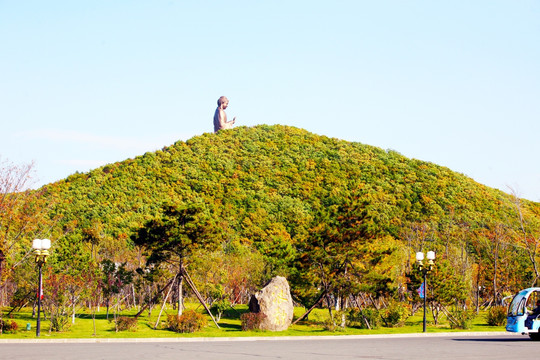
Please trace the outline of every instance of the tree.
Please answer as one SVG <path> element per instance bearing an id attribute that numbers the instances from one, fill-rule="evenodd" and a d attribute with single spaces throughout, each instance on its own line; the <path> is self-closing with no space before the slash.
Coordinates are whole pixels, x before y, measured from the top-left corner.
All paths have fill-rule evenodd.
<path id="1" fill-rule="evenodd" d="M 106 303 L 107 312 L 106 315 L 108 321 L 111 298 L 115 295 L 118 295 L 128 285 L 132 283 L 133 277 L 133 273 L 126 268 L 126 263 L 118 264 L 106 259 L 101 262 L 102 282 L 102 290 Z"/>
<path id="2" fill-rule="evenodd" d="M 149 221 L 134 234 L 131 238 L 136 245 L 144 247 L 148 251 L 147 266 L 154 266 L 164 263 L 174 264 L 177 269 L 177 280 L 176 284 L 178 303 L 178 317 L 183 313 L 183 293 L 182 289 L 184 277 L 184 268 L 189 257 L 198 249 L 215 249 L 217 245 L 217 239 L 214 225 L 209 214 L 204 206 L 200 204 L 191 204 L 182 206 L 165 206 L 161 216 Z"/>
<path id="3" fill-rule="evenodd" d="M 447 306 L 461 304 L 467 297 L 467 288 L 462 278 L 451 265 L 447 259 L 439 259 L 436 263 L 434 269 L 428 277 L 428 301 L 430 305 L 434 319 L 436 325 L 438 321 L 439 313 Z"/>
<path id="4" fill-rule="evenodd" d="M 101 280 L 99 276 L 94 272 L 89 274 L 88 280 L 87 291 L 89 296 L 88 301 L 91 314 L 92 318 L 93 328 L 93 336 L 97 336 L 96 317 L 96 313 L 99 306 L 100 298 L 100 290 Z"/>
<path id="5" fill-rule="evenodd" d="M 539 262 L 540 252 L 540 221 L 538 211 L 538 207 L 527 207 L 522 200 L 513 193 L 512 200 L 517 218 L 518 228 L 517 233 L 519 246 L 525 250 L 531 265 L 534 277 L 531 282 L 530 286 L 536 286 L 540 278 L 540 266 Z"/>
<path id="6" fill-rule="evenodd" d="M 503 296 L 499 287 L 500 280 L 501 264 L 505 259 L 504 255 L 510 243 L 508 229 L 501 222 L 496 224 L 487 224 L 480 230 L 479 239 L 483 240 L 483 244 L 485 249 L 485 257 L 487 261 L 491 262 L 491 266 L 492 298 L 492 305 L 500 305 Z"/>
<path id="7" fill-rule="evenodd" d="M 9 299 L 16 288 L 16 284 L 12 284 L 13 272 L 24 263 L 24 261 L 31 250 L 31 240 L 49 235 L 56 221 L 49 218 L 49 211 L 55 203 L 54 199 L 46 200 L 43 196 L 47 191 L 46 187 L 35 191 L 29 189 L 32 184 L 33 170 L 33 164 L 21 165 L 15 165 L 7 161 L 0 159 L 0 299 Z"/>
<path id="8" fill-rule="evenodd" d="M 264 263 L 263 256 L 250 248 L 239 244 L 229 244 L 228 246 L 202 256 L 197 256 L 193 257 L 193 279 L 209 303 L 216 301 L 223 300 L 233 305 L 248 302 L 252 294 L 264 283 L 263 279 Z"/>
<path id="9" fill-rule="evenodd" d="M 326 298 L 330 315 L 333 320 L 331 305 L 333 301 L 337 310 L 346 308 L 349 295 L 357 294 L 363 290 L 378 294 L 383 294 L 390 291 L 391 275 L 380 267 L 395 251 L 394 239 L 390 236 L 384 222 L 378 222 L 373 218 L 373 214 L 362 198 L 358 197 L 353 199 L 344 199 L 343 203 L 328 206 L 316 216 L 309 237 L 299 244 L 296 276 L 293 279 L 298 290 L 295 290 L 296 296 L 313 303 L 321 300 L 321 295 Z M 342 326 L 344 326 L 344 318 L 342 318 Z"/>

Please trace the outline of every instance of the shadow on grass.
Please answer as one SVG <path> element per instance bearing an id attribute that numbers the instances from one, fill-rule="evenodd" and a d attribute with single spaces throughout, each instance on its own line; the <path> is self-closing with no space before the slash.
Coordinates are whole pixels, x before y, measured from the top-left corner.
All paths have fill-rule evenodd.
<path id="1" fill-rule="evenodd" d="M 11 314 L 10 316 L 6 316 L 6 314 L 2 314 L 2 318 L 5 320 L 7 319 L 11 319 L 15 320 L 15 319 L 23 321 L 36 321 L 37 317 L 38 316 L 32 316 L 32 314 L 31 313 L 25 314 L 27 313 L 17 313 L 15 314 Z M 44 317 L 43 313 L 42 315 L 42 319 Z"/>
<path id="2" fill-rule="evenodd" d="M 85 314 L 77 314 L 76 317 L 82 319 L 92 319 L 92 315 L 90 314 Z M 95 317 L 96 320 L 107 320 L 107 315 L 105 314 L 96 314 Z M 110 313 L 108 319 L 108 320 L 113 321 L 114 321 L 114 314 L 112 313 Z M 117 313 L 117 317 L 120 316 L 125 316 L 132 317 L 132 315 L 118 315 Z"/>
<path id="3" fill-rule="evenodd" d="M 242 330 L 241 325 L 236 324 L 224 323 L 219 323 L 220 328 L 223 329 L 229 330 L 240 331 Z"/>
<path id="4" fill-rule="evenodd" d="M 238 309 L 232 308 L 223 312 L 222 318 L 235 319 L 240 319 L 241 315 L 250 311 L 247 309 Z"/>

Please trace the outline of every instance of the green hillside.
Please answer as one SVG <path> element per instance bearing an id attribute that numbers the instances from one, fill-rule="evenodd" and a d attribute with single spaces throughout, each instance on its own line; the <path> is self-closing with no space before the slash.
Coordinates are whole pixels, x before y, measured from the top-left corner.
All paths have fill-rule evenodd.
<path id="1" fill-rule="evenodd" d="M 478 221 L 495 218 L 501 220 L 509 214 L 501 213 L 499 203 L 509 195 L 482 185 L 465 176 L 431 163 L 409 159 L 394 151 L 387 151 L 371 146 L 315 135 L 303 130 L 285 126 L 259 126 L 252 128 L 243 127 L 215 134 L 206 134 L 136 158 L 108 165 L 84 174 L 75 174 L 60 182 L 47 186 L 48 194 L 60 200 L 55 212 L 64 216 L 64 221 L 74 221 L 80 229 L 91 228 L 97 221 L 103 227 L 105 236 L 117 239 L 126 238 L 131 231 L 156 214 L 163 203 L 202 201 L 211 206 L 216 216 L 222 218 L 236 236 L 245 238 L 246 222 L 254 216 L 263 216 L 268 224 L 282 224 L 292 235 L 300 231 L 318 209 L 354 197 L 361 198 L 367 209 L 372 204 L 373 210 L 394 224 L 387 229 L 396 237 L 403 222 L 412 221 L 440 220 L 451 212 L 461 221 Z"/>
<path id="2" fill-rule="evenodd" d="M 280 253 L 275 248 L 289 248 L 289 258 L 297 257 L 300 247 L 309 237 L 321 216 L 339 217 L 337 210 L 346 205 L 354 216 L 363 237 L 371 239 L 389 237 L 401 243 L 413 236 L 423 236 L 437 247 L 444 245 L 448 254 L 448 245 L 459 246 L 457 237 L 464 237 L 469 252 L 473 253 L 471 241 L 479 236 L 476 230 L 502 224 L 519 229 L 511 197 L 503 192 L 484 186 L 461 174 L 431 163 L 407 158 L 394 151 L 386 151 L 372 146 L 316 135 L 301 129 L 283 126 L 258 126 L 253 128 L 241 127 L 216 134 L 205 134 L 142 156 L 102 167 L 85 174 L 76 174 L 47 187 L 48 196 L 56 199 L 55 215 L 61 215 L 63 228 L 73 229 L 62 238 L 72 242 L 78 239 L 93 241 L 99 248 L 101 256 L 118 260 L 131 248 L 130 235 L 146 221 L 158 215 L 163 204 L 203 203 L 211 213 L 223 242 L 244 245 L 261 251 L 269 261 Z M 538 214 L 538 205 L 527 202 L 524 206 Z M 425 235 L 418 235 L 419 225 L 427 229 Z M 413 250 L 421 250 L 419 242 Z M 456 236 L 455 232 L 468 233 Z"/>
<path id="3" fill-rule="evenodd" d="M 429 301 L 435 306 L 496 304 L 505 296 L 537 282 L 539 276 L 540 204 L 518 199 L 438 165 L 404 157 L 397 152 L 313 134 L 301 129 L 284 126 L 255 126 L 205 134 L 135 158 L 112 164 L 45 186 L 33 195 L 37 204 L 47 204 L 47 235 L 54 240 L 48 278 L 60 287 L 69 282 L 82 284 L 77 289 L 96 284 L 86 295 L 108 300 L 121 286 L 106 285 L 115 271 L 110 262 L 123 263 L 122 270 L 134 271 L 133 303 L 150 301 L 178 271 L 178 261 L 187 268 L 206 299 L 245 302 L 249 293 L 275 275 L 284 275 L 289 279 L 295 300 L 308 307 L 321 298 L 329 303 L 348 298 L 390 305 L 394 301 L 410 304 L 420 301 L 416 292 L 421 280 L 414 261 L 414 252 L 434 250 L 437 254 L 436 267 L 430 276 Z M 7 298 L 17 299 L 17 289 L 32 287 L 24 266 L 12 273 L 4 272 L 4 289 L 13 289 Z M 12 247 L 9 264 L 14 264 L 27 245 L 21 245 L 19 253 Z M 100 272 L 105 282 L 93 281 Z M 73 298 L 73 287 L 64 289 Z"/>

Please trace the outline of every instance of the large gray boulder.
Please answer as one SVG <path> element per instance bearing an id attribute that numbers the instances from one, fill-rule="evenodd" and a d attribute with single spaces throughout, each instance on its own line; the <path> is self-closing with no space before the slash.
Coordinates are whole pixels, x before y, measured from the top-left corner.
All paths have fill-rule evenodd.
<path id="1" fill-rule="evenodd" d="M 276 276 L 263 289 L 252 295 L 249 303 L 249 308 L 250 312 L 265 314 L 265 316 L 260 325 L 260 330 L 279 331 L 287 330 L 291 323 L 293 318 L 293 311 L 294 309 L 289 285 L 287 281 L 284 277 Z"/>

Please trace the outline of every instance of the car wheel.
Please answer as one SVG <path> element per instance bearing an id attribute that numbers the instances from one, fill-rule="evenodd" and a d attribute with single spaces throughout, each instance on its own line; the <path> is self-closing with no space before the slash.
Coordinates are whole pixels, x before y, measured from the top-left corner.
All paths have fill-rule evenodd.
<path id="1" fill-rule="evenodd" d="M 528 334 L 531 340 L 536 341 L 540 341 L 540 333 L 530 333 Z"/>

